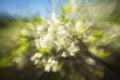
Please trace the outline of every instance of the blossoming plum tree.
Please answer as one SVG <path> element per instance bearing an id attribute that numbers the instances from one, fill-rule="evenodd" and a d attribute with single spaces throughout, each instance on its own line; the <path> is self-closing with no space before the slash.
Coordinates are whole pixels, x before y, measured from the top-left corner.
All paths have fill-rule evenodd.
<path id="1" fill-rule="evenodd" d="M 103 59 L 110 55 L 110 51 L 104 49 L 103 47 L 111 43 L 112 40 L 119 35 L 119 31 L 116 32 L 116 34 L 112 34 L 112 32 L 117 30 L 113 28 L 109 28 L 111 25 L 118 28 L 119 29 L 117 24 L 115 25 L 109 22 L 102 19 L 101 18 L 103 17 L 96 17 L 89 11 L 89 7 L 90 5 L 86 2 L 82 0 L 70 0 L 70 2 L 61 9 L 61 13 L 57 14 L 53 11 L 51 19 L 48 19 L 44 17 L 39 18 L 38 21 L 34 22 L 28 22 L 26 26 L 21 30 L 20 45 L 22 45 L 22 47 L 21 47 L 12 53 L 18 54 L 27 49 L 31 41 L 35 48 L 34 52 L 30 58 L 30 59 L 38 68 L 42 67 L 45 71 L 50 72 L 52 71 L 57 72 L 67 71 L 71 73 L 72 78 L 68 77 L 67 79 L 71 80 L 74 78 L 77 80 L 79 80 L 79 76 L 82 80 L 86 79 L 87 80 L 97 80 L 96 76 L 103 77 L 103 71 L 102 73 L 103 66 L 101 70 L 96 70 L 101 66 L 97 66 L 99 63 L 99 65 L 103 65 L 108 67 L 108 65 Z M 18 57 L 21 58 L 17 54 L 17 58 L 16 55 L 13 61 L 17 63 L 19 63 Z M 104 28 L 100 26 L 104 23 Z M 72 70 L 67 70 L 69 68 Z M 63 72 L 66 73 L 67 76 L 67 72 Z M 95 17 L 91 17 L 91 16 L 93 16 Z M 112 68 L 112 66 L 109 67 Z"/>

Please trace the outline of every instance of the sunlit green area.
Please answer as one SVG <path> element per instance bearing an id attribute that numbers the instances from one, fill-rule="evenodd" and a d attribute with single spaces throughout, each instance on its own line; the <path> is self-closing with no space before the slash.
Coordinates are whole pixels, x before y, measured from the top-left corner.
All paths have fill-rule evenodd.
<path id="1" fill-rule="evenodd" d="M 49 19 L 43 16 L 40 17 L 36 15 L 28 17 L 14 17 L 7 15 L 1 15 L 0 18 L 0 80 L 119 80 L 120 78 L 120 62 L 119 64 L 120 58 L 120 11 L 119 6 L 120 0 L 69 0 L 67 4 L 60 7 L 60 12 L 56 13 L 55 5 L 53 8 L 52 15 Z M 54 3 L 54 5 L 58 3 Z"/>

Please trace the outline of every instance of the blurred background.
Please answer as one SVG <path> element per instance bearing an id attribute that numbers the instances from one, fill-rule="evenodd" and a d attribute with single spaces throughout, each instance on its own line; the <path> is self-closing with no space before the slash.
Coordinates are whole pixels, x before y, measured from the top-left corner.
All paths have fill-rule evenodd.
<path id="1" fill-rule="evenodd" d="M 0 0 L 0 60 L 4 60 L 2 59 L 5 58 L 4 61 L 5 62 L 7 58 L 5 57 L 12 55 L 11 54 L 19 45 L 18 43 L 21 31 L 22 28 L 29 22 L 33 23 L 38 20 L 38 18 L 43 16 L 44 17 L 48 19 L 50 19 L 53 11 L 55 10 L 56 13 L 61 13 L 61 6 L 65 6 L 70 1 L 68 0 Z M 22 64 L 10 63 L 6 65 L 8 66 L 0 67 L 0 80 L 35 80 L 37 76 L 38 78 L 39 76 L 39 80 L 68 80 L 67 78 L 61 78 L 61 76 L 59 76 L 59 73 L 51 72 L 48 73 L 46 72 L 40 76 L 39 75 L 40 72 L 42 72 L 41 69 L 37 69 L 29 59 L 31 55 L 30 53 L 34 52 L 34 46 L 30 46 L 27 50 L 22 53 L 26 53 L 23 55 L 23 59 L 21 60 Z M 99 26 L 104 26 L 109 29 L 113 30 L 115 32 L 111 32 L 111 34 L 119 34 L 120 32 L 120 0 L 85 0 L 88 5 L 90 2 L 90 5 L 86 7 L 88 7 L 88 11 L 89 17 L 93 17 L 90 19 L 95 19 L 93 20 L 99 19 L 103 19 L 110 22 L 110 24 L 109 23 L 105 24 L 101 22 L 96 22 L 96 25 Z M 108 57 L 105 60 L 112 65 L 115 66 L 116 70 L 118 70 L 118 72 L 109 72 L 109 70 L 105 70 L 104 76 L 105 75 L 107 76 L 98 80 L 119 80 L 120 78 L 120 54 L 120 35 L 119 35 L 109 44 L 105 46 L 101 46 L 108 50 L 110 50 L 112 54 Z M 111 26 L 109 26 L 112 22 L 112 25 L 117 25 L 117 27 Z M 98 72 L 98 75 L 99 73 L 101 77 L 102 75 L 103 74 Z M 10 56 L 8 60 L 11 59 Z M 71 79 L 69 80 L 74 80 L 75 79 Z M 85 79 L 80 79 L 83 80 Z"/>

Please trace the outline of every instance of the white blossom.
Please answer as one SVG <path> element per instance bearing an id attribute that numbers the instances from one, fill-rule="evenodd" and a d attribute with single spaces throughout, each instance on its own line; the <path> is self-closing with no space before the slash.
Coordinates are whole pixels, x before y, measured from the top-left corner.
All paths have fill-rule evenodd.
<path id="1" fill-rule="evenodd" d="M 95 60 L 91 58 L 87 58 L 86 61 L 87 63 L 91 65 L 95 65 L 96 64 Z"/>
<path id="2" fill-rule="evenodd" d="M 39 59 L 35 59 L 34 62 L 35 66 L 36 65 L 41 62 L 40 61 Z"/>
<path id="3" fill-rule="evenodd" d="M 52 19 L 53 23 L 58 25 L 59 24 L 61 23 L 59 19 L 58 19 L 56 14 L 53 10 L 52 17 Z"/>
<path id="4" fill-rule="evenodd" d="M 64 52 L 60 55 L 63 57 L 67 57 L 67 56 L 66 52 Z"/>
<path id="5" fill-rule="evenodd" d="M 44 26 L 37 26 L 36 28 L 36 32 L 37 34 L 41 34 L 42 30 L 43 32 Z"/>
<path id="6" fill-rule="evenodd" d="M 30 60 L 33 61 L 36 59 L 38 59 L 42 57 L 42 54 L 40 53 L 35 53 L 31 58 Z"/>
<path id="7" fill-rule="evenodd" d="M 54 39 L 52 35 L 50 34 L 48 34 L 44 36 L 40 43 L 40 46 L 44 48 L 48 48 L 52 46 L 54 42 Z"/>
<path id="8" fill-rule="evenodd" d="M 51 70 L 55 71 L 55 73 L 58 69 L 58 62 L 51 58 L 49 58 L 45 67 L 45 71 L 49 72 Z"/>
<path id="9" fill-rule="evenodd" d="M 82 25 L 83 25 L 81 21 L 77 21 L 75 25 L 75 29 L 77 33 L 82 32 Z"/>
<path id="10" fill-rule="evenodd" d="M 75 44 L 73 41 L 68 48 L 68 52 L 69 51 L 71 56 L 75 56 L 75 54 L 79 49 Z"/>
<path id="11" fill-rule="evenodd" d="M 34 41 L 37 49 L 41 48 L 40 47 L 40 38 L 36 39 Z"/>
<path id="12" fill-rule="evenodd" d="M 45 71 L 50 72 L 51 65 L 47 64 L 45 67 Z"/>

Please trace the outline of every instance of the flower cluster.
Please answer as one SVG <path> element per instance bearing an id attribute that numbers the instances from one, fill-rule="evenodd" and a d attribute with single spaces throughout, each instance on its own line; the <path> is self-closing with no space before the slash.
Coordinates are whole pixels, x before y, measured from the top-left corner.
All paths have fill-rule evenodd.
<path id="1" fill-rule="evenodd" d="M 75 56 L 75 52 L 76 54 L 79 50 L 78 43 L 77 39 L 72 35 L 76 34 L 80 34 L 80 30 L 82 34 L 85 30 L 86 29 L 82 29 L 83 24 L 82 21 L 78 21 L 73 25 L 72 21 L 70 21 L 66 22 L 66 23 L 62 21 L 54 14 L 53 16 L 54 16 L 52 20 L 47 20 L 41 24 L 36 26 L 35 29 L 35 33 L 36 37 L 34 41 L 37 49 L 37 51 L 31 58 L 32 61 L 34 61 L 34 64 L 37 65 L 41 64 L 42 61 L 42 64 L 45 64 L 45 70 L 48 71 L 52 70 L 54 71 L 58 71 L 56 70 L 55 65 L 59 65 L 58 64 L 57 60 L 55 60 L 56 55 L 59 55 L 60 57 Z M 49 61 L 51 60 L 51 56 L 53 61 Z M 54 69 L 50 67 L 54 67 L 55 69 Z M 44 61 L 42 60 L 43 58 L 44 60 Z"/>
<path id="2" fill-rule="evenodd" d="M 72 4 L 72 5 L 76 4 L 74 8 L 76 9 L 75 11 L 72 9 L 71 11 L 72 6 L 70 5 L 69 5 L 64 9 L 67 10 L 68 10 L 64 16 L 64 18 L 61 17 L 63 16 L 59 16 L 53 12 L 52 18 L 50 20 L 48 19 L 43 19 L 45 20 L 40 22 L 42 23 L 35 25 L 34 30 L 35 30 L 34 35 L 35 38 L 34 41 L 36 48 L 37 49 L 35 53 L 31 58 L 31 61 L 33 61 L 35 65 L 40 65 L 44 66 L 45 71 L 55 71 L 59 70 L 59 65 L 57 60 L 56 59 L 57 56 L 61 57 L 74 56 L 75 56 L 78 51 L 80 51 L 79 45 L 78 47 L 79 42 L 78 38 L 82 35 L 84 42 L 89 43 L 90 43 L 90 51 L 93 51 L 91 50 L 95 49 L 94 52 L 97 48 L 95 47 L 101 44 L 101 43 L 104 44 L 103 40 L 101 40 L 105 37 L 101 37 L 102 35 L 104 36 L 102 31 L 100 30 L 96 30 L 90 29 L 92 25 L 93 26 L 94 25 L 93 22 L 87 19 L 86 18 L 86 22 L 82 17 L 78 18 L 75 17 L 80 16 L 79 13 L 81 13 L 78 10 L 77 3 Z M 72 13 L 68 16 L 66 15 L 68 12 Z M 98 53 L 104 53 L 104 51 L 100 52 L 99 50 Z M 79 15 L 77 15 L 74 14 L 78 14 Z M 73 15 L 75 15 L 75 16 L 71 16 Z M 88 62 L 90 61 L 88 60 L 87 60 Z M 73 1 L 75 0 L 70 0 Z M 71 12 L 72 10 L 73 12 Z M 93 46 L 94 44 L 94 47 Z"/>

